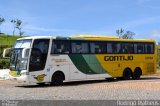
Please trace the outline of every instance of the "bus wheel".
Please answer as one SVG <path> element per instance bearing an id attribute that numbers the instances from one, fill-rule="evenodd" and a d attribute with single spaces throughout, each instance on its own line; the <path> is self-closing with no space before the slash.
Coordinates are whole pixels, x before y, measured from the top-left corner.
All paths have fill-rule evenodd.
<path id="1" fill-rule="evenodd" d="M 110 82 L 110 81 L 114 81 L 114 78 L 105 78 L 106 80 Z"/>
<path id="2" fill-rule="evenodd" d="M 117 80 L 123 80 L 123 77 L 116 77 Z"/>
<path id="3" fill-rule="evenodd" d="M 130 80 L 130 78 L 132 75 L 132 74 L 131 70 L 127 68 L 127 69 L 124 70 L 123 75 L 123 79 L 126 80 Z"/>
<path id="4" fill-rule="evenodd" d="M 141 78 L 140 77 L 142 74 L 142 72 L 140 68 L 136 68 L 133 74 L 133 77 L 132 78 L 137 80 Z"/>
<path id="5" fill-rule="evenodd" d="M 37 83 L 38 85 L 43 86 L 46 84 L 44 83 Z"/>
<path id="6" fill-rule="evenodd" d="M 52 80 L 51 84 L 54 85 L 61 85 L 63 82 L 63 75 L 60 73 L 58 72 L 54 74 L 53 73 Z"/>

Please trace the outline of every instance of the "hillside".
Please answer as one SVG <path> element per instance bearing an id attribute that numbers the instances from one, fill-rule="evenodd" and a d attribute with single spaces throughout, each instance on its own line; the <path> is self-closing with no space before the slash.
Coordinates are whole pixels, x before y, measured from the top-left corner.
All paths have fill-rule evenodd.
<path id="1" fill-rule="evenodd" d="M 16 40 L 17 39 L 22 37 L 18 36 L 14 36 L 10 35 L 0 34 L 0 59 L 2 54 L 2 53 L 4 49 L 5 48 L 12 47 L 14 44 Z"/>
<path id="2" fill-rule="evenodd" d="M 15 42 L 17 38 L 20 38 L 20 36 L 14 36 L 1 34 L 0 37 L 0 47 L 6 47 L 14 45 Z"/>

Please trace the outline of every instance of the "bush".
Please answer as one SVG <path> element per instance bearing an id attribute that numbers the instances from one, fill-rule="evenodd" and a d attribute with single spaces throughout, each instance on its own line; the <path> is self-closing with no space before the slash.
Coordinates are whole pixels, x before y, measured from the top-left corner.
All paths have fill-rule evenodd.
<path id="1" fill-rule="evenodd" d="M 9 59 L 0 59 L 0 69 L 7 69 L 9 66 Z"/>

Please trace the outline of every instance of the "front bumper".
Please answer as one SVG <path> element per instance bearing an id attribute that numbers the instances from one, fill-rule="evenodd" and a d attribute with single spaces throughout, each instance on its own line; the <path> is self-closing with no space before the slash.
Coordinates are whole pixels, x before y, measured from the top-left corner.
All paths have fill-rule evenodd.
<path id="1" fill-rule="evenodd" d="M 22 83 L 29 84 L 28 75 L 18 76 L 19 77 L 13 76 L 11 76 L 11 74 L 9 79 L 12 81 L 15 81 L 19 83 Z"/>

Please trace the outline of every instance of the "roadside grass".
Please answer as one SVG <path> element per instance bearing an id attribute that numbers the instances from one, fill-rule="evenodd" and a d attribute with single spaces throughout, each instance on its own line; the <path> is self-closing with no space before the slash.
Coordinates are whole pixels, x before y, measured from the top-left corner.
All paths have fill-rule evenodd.
<path id="1" fill-rule="evenodd" d="M 15 34 L 15 36 L 3 34 L 0 34 L 0 58 L 1 58 L 3 50 L 5 49 L 3 48 L 8 48 L 12 47 L 15 43 L 15 41 L 19 38 L 25 37 L 23 36 L 16 36 Z"/>
<path id="2" fill-rule="evenodd" d="M 0 46 L 3 46 L 1 47 L 6 46 L 10 46 L 14 45 L 14 44 L 16 40 L 17 39 L 22 37 L 18 36 L 14 36 L 2 34 L 0 36 Z"/>

